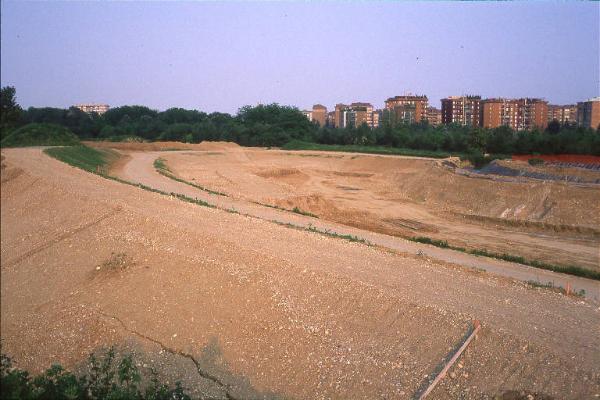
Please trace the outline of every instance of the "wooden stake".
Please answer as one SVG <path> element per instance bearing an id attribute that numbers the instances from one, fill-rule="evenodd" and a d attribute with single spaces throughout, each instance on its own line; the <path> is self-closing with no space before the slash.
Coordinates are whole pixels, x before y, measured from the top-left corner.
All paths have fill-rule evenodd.
<path id="1" fill-rule="evenodd" d="M 425 399 L 433 390 L 438 383 L 443 379 L 448 371 L 460 356 L 478 332 L 480 328 L 480 324 L 478 320 L 475 320 L 473 324 L 473 331 L 460 348 L 448 362 L 441 371 L 431 383 L 427 389 L 420 395 L 419 400 Z"/>

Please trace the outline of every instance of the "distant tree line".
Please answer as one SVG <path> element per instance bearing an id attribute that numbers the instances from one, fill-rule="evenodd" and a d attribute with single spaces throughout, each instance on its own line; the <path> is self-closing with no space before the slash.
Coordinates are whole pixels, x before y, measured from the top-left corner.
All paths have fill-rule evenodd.
<path id="1" fill-rule="evenodd" d="M 203 141 L 232 141 L 244 146 L 281 146 L 293 140 L 298 140 L 323 144 L 348 144 L 375 145 L 414 149 L 463 153 L 522 154 L 562 154 L 566 153 L 600 155 L 600 132 L 596 130 L 567 125 L 563 126 L 554 120 L 545 130 L 521 131 L 516 132 L 508 127 L 489 129 L 451 125 L 432 126 L 425 122 L 416 124 L 391 126 L 387 125 L 372 129 L 365 125 L 340 129 L 319 126 L 306 118 L 297 108 L 275 104 L 242 107 L 236 115 L 215 112 L 210 114 L 196 110 L 173 108 L 161 112 L 144 106 L 125 106 L 113 108 L 102 115 L 86 113 L 74 107 L 66 109 L 44 107 L 22 110 L 16 102 L 14 87 L 2 87 L 1 104 L 2 116 L 1 125 L 3 138 L 11 130 L 30 123 L 50 123 L 66 127 L 82 139 L 122 140 L 126 138 L 136 137 L 151 141 L 178 141 L 196 143 Z"/>

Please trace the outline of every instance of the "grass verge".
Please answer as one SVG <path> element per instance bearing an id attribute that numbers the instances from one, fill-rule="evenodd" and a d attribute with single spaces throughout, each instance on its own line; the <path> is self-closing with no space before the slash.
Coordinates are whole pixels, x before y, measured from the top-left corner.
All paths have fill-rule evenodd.
<path id="1" fill-rule="evenodd" d="M 58 147 L 45 149 L 44 152 L 52 157 L 78 168 L 91 172 L 102 174 L 106 174 L 109 164 L 118 158 L 118 154 L 112 150 L 106 149 L 98 149 L 92 148 L 82 145 L 76 145 L 78 146 Z"/>
<path id="2" fill-rule="evenodd" d="M 552 264 L 536 260 L 530 260 L 523 257 L 502 253 L 488 252 L 487 250 L 475 249 L 468 249 L 461 247 L 451 245 L 446 241 L 433 239 L 428 237 L 420 237 L 408 237 L 407 239 L 415 242 L 427 244 L 442 248 L 446 248 L 478 256 L 482 256 L 530 266 L 538 268 L 552 271 L 586 278 L 596 280 L 600 280 L 600 272 L 594 271 L 580 266 L 570 265 L 560 265 Z"/>
<path id="3" fill-rule="evenodd" d="M 329 145 L 292 140 L 280 148 L 284 150 L 308 150 L 325 151 L 344 152 L 391 155 L 399 155 L 419 157 L 442 158 L 446 158 L 452 155 L 458 156 L 462 156 L 462 154 L 453 154 L 441 151 L 418 150 L 403 148 L 399 148 L 380 146 L 345 145 Z"/>
<path id="4" fill-rule="evenodd" d="M 568 293 L 566 289 L 562 287 L 554 285 L 552 281 L 545 284 L 538 281 L 533 281 L 531 280 L 524 283 L 529 287 L 534 288 L 546 289 L 566 295 L 572 295 L 578 297 L 585 297 L 586 291 L 583 289 L 576 291 L 570 292 Z"/>
<path id="5" fill-rule="evenodd" d="M 305 211 L 297 207 L 292 208 L 294 209 L 289 209 L 275 205 L 268 204 L 254 201 L 252 201 L 252 203 L 270 208 L 276 209 L 278 210 L 290 212 L 298 214 L 315 218 L 319 218 L 318 216 L 314 214 L 307 211 Z"/>
<path id="6" fill-rule="evenodd" d="M 153 164 L 158 173 L 166 177 L 176 181 L 193 187 L 211 194 L 220 196 L 229 197 L 227 194 L 209 189 L 202 186 L 185 180 L 177 177 L 169 170 L 163 158 L 157 158 Z"/>

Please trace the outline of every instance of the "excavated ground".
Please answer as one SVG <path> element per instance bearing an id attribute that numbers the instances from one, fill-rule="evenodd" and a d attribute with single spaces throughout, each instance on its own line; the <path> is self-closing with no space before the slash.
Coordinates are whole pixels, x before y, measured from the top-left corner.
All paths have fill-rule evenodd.
<path id="1" fill-rule="evenodd" d="M 18 366 L 37 372 L 58 361 L 68 367 L 79 367 L 88 353 L 113 344 L 126 351 L 134 351 L 143 368 L 155 368 L 172 383 L 177 378 L 196 395 L 201 392 L 217 398 L 412 398 L 462 338 L 474 319 L 482 321 L 483 329 L 447 378 L 433 391 L 432 398 L 489 398 L 513 390 L 571 399 L 600 397 L 600 310 L 596 303 L 526 286 L 516 282 L 410 254 L 402 254 L 282 226 L 267 221 L 200 206 L 102 178 L 68 166 L 43 154 L 40 149 L 3 149 L 1 208 L 1 322 L 2 350 L 15 358 Z M 221 157 L 217 155 L 186 155 L 179 157 Z M 250 155 L 235 151 L 240 159 Z M 177 169 L 167 153 L 168 164 Z M 341 181 L 338 186 L 355 187 Z"/>
<path id="2" fill-rule="evenodd" d="M 287 152 L 229 147 L 222 151 L 170 152 L 161 156 L 174 174 L 186 180 L 238 198 L 292 209 L 296 207 L 327 220 L 376 232 L 405 237 L 424 236 L 447 241 L 452 245 L 514 255 L 556 264 L 579 265 L 600 271 L 599 253 L 600 241 L 600 186 L 531 180 L 510 182 L 473 178 L 456 174 L 437 160 L 318 152 Z"/>

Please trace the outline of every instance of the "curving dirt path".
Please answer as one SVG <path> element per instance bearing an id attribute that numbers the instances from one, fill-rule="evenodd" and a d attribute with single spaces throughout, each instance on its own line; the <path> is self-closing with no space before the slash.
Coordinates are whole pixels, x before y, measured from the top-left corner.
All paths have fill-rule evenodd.
<path id="1" fill-rule="evenodd" d="M 600 303 L 600 282 L 494 259 L 472 255 L 452 250 L 416 243 L 400 238 L 343 225 L 337 223 L 295 214 L 255 204 L 244 200 L 214 195 L 164 176 L 157 172 L 153 164 L 155 160 L 166 152 L 129 152 L 126 161 L 110 172 L 123 179 L 167 192 L 181 194 L 193 198 L 198 198 L 225 210 L 232 210 L 265 220 L 294 225 L 306 228 L 313 227 L 320 230 L 352 235 L 366 240 L 374 245 L 403 253 L 422 254 L 426 257 L 467 267 L 526 282 L 531 281 L 548 283 L 565 288 L 569 285 L 575 291 L 585 291 L 585 297 Z"/>
<path id="2" fill-rule="evenodd" d="M 431 399 L 490 399 L 512 390 L 545 394 L 557 399 L 593 398 L 600 394 L 600 309 L 596 303 L 529 287 L 514 281 L 410 253 L 400 253 L 289 228 L 260 219 L 195 205 L 89 174 L 50 158 L 37 149 L 2 149 L 6 164 L 2 169 L 0 274 L 0 331 L 3 351 L 13 356 L 17 365 L 36 372 L 57 361 L 68 367 L 78 366 L 88 353 L 103 346 L 117 345 L 136 350 L 143 368 L 155 368 L 171 382 L 182 379 L 186 387 L 216 399 L 238 398 L 251 399 L 280 398 L 316 399 L 335 398 L 412 398 L 463 336 L 474 318 L 482 321 L 483 329 L 432 395 Z M 160 179 L 147 167 L 148 177 L 168 190 L 173 181 Z M 126 261 L 123 268 L 109 269 L 116 255 Z M 307 218 L 281 213 L 302 223 Z"/>

